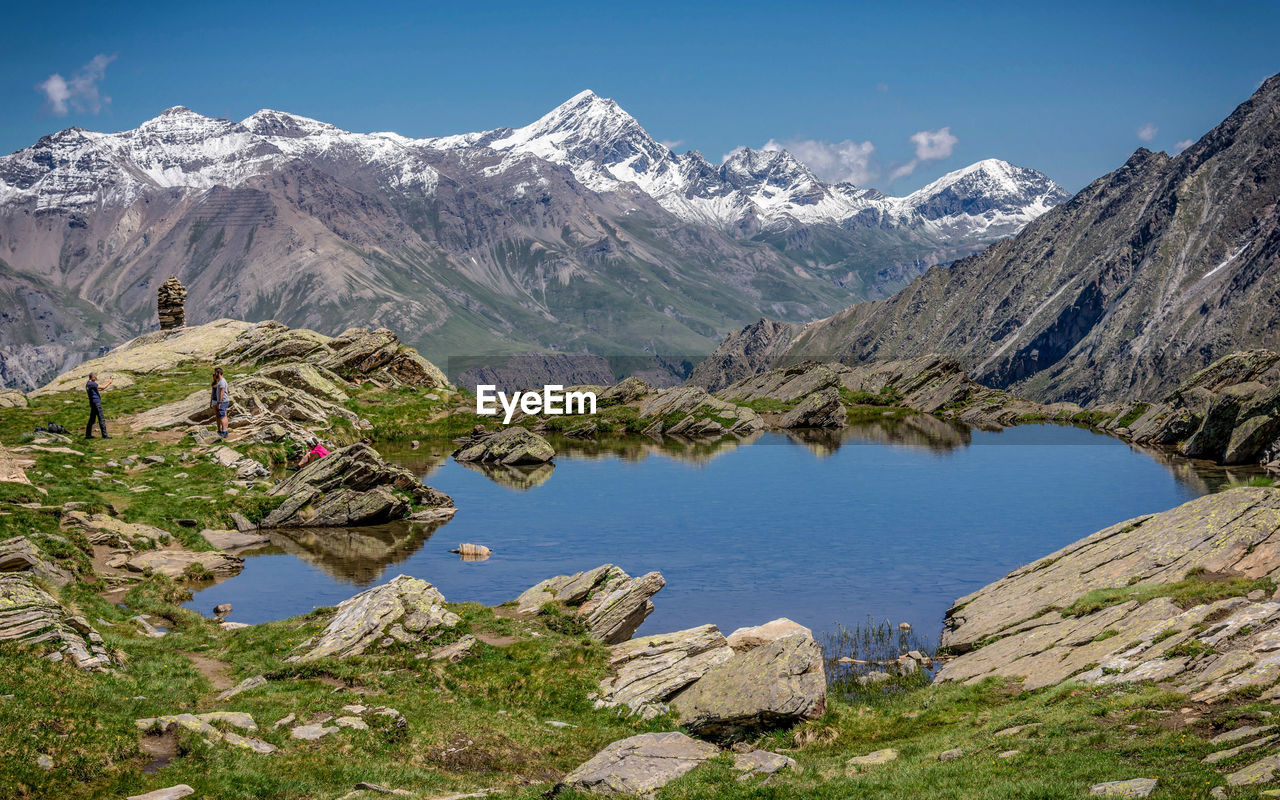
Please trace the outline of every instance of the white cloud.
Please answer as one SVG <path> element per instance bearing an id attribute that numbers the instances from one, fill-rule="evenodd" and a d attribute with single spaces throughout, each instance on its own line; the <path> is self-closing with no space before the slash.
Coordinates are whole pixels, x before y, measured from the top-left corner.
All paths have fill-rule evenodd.
<path id="1" fill-rule="evenodd" d="M 937 160 L 950 157 L 958 140 L 950 131 L 949 125 L 936 131 L 920 131 L 912 135 L 910 139 L 916 146 L 916 158 L 922 161 Z"/>
<path id="2" fill-rule="evenodd" d="M 1147 123 L 1136 129 L 1137 136 L 1141 141 L 1149 143 L 1155 139 L 1158 133 L 1158 127 L 1152 123 Z"/>
<path id="3" fill-rule="evenodd" d="M 1194 144 L 1194 140 L 1190 139 L 1185 139 L 1177 142 L 1174 148 L 1174 154 L 1176 155 L 1187 149 L 1189 147 Z"/>
<path id="4" fill-rule="evenodd" d="M 115 59 L 116 55 L 99 54 L 81 67 L 68 80 L 58 73 L 51 75 L 35 87 L 45 96 L 47 111 L 56 116 L 64 116 L 72 109 L 82 113 L 99 114 L 102 108 L 110 103 L 110 98 L 100 93 L 99 84 L 105 76 L 106 67 Z"/>
<path id="5" fill-rule="evenodd" d="M 951 156 L 959 138 L 952 134 L 948 125 L 934 131 L 918 131 L 908 138 L 915 146 L 915 158 L 893 169 L 890 174 L 889 181 L 891 183 L 914 172 L 919 165 L 925 162 L 944 159 Z"/>
<path id="6" fill-rule="evenodd" d="M 670 150 L 673 150 L 683 144 L 684 140 L 675 139 L 677 140 L 664 139 L 659 142 L 663 147 L 665 147 Z"/>
<path id="7" fill-rule="evenodd" d="M 878 171 L 873 158 L 875 147 L 870 141 L 858 142 L 851 140 L 832 142 L 810 139 L 797 139 L 780 142 L 771 138 L 763 147 L 764 151 L 787 150 L 822 180 L 830 183 L 847 182 L 863 185 L 876 178 Z"/>

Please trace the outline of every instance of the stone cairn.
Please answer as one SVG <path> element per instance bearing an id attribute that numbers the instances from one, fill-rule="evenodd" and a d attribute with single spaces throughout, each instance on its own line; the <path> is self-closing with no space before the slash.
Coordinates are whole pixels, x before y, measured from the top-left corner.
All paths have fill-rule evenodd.
<path id="1" fill-rule="evenodd" d="M 157 303 L 159 321 L 161 330 L 177 328 L 185 326 L 185 313 L 184 306 L 187 290 L 175 276 L 171 276 L 168 280 L 159 287 Z"/>

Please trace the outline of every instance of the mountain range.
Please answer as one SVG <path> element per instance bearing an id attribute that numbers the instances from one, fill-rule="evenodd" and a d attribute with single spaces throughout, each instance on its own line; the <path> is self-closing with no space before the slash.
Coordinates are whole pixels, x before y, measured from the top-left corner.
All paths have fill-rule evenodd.
<path id="1" fill-rule="evenodd" d="M 1176 156 L 1139 149 L 1119 169 L 1098 179 L 1012 236 L 947 267 L 933 267 L 891 298 L 856 304 L 834 315 L 803 325 L 764 319 L 732 335 L 692 374 L 691 382 L 714 389 L 774 366 L 810 359 L 855 363 L 904 358 L 936 351 L 958 359 L 978 382 L 1035 399 L 1093 404 L 1122 400 L 1158 400 L 1223 355 L 1252 348 L 1280 349 L 1280 77 L 1269 78 L 1221 124 Z"/>
<path id="2" fill-rule="evenodd" d="M 187 319 L 194 324 L 221 317 L 277 320 L 334 334 L 352 325 L 389 327 L 442 366 L 452 359 L 533 351 L 611 356 L 655 356 L 672 375 L 683 375 L 728 332 L 761 315 L 796 322 L 811 320 L 860 300 L 887 297 L 931 266 L 948 263 L 1012 234 L 1069 196 L 1041 173 L 990 158 L 956 171 L 903 198 L 821 179 L 784 149 L 738 149 L 717 166 L 695 151 L 678 154 L 659 143 L 613 101 L 584 91 L 528 126 L 416 140 L 392 133 L 354 133 L 305 117 L 264 109 L 237 123 L 175 107 L 127 132 L 101 133 L 70 127 L 0 160 L 0 384 L 26 388 L 155 325 L 155 288 L 172 274 L 188 286 Z"/>

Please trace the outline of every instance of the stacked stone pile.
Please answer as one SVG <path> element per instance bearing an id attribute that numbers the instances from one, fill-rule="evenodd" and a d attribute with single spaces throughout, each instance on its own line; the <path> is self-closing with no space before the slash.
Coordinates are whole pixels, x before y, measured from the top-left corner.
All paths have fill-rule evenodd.
<path id="1" fill-rule="evenodd" d="M 157 304 L 160 327 L 163 330 L 185 327 L 185 312 L 184 307 L 187 291 L 176 276 L 172 276 L 158 288 Z"/>

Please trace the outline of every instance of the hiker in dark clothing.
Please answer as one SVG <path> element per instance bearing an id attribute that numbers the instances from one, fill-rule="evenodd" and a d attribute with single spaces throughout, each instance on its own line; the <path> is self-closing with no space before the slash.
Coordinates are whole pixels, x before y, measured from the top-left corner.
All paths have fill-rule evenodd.
<path id="1" fill-rule="evenodd" d="M 111 438 L 107 432 L 101 402 L 100 389 L 107 389 L 114 379 L 109 379 L 99 386 L 96 373 L 90 373 L 89 378 L 85 386 L 90 406 L 90 415 L 85 432 L 85 439 L 92 439 L 92 428 L 96 418 L 100 428 L 101 438 L 106 439 Z"/>

